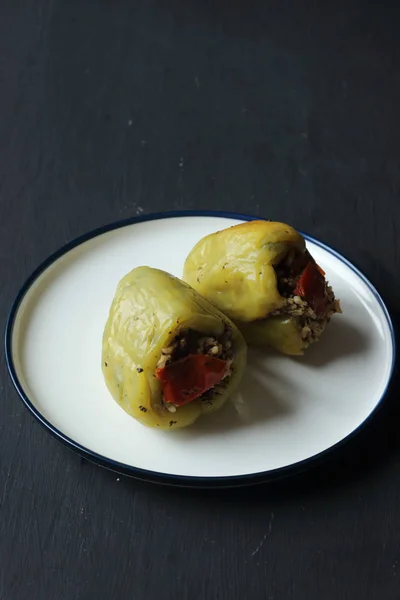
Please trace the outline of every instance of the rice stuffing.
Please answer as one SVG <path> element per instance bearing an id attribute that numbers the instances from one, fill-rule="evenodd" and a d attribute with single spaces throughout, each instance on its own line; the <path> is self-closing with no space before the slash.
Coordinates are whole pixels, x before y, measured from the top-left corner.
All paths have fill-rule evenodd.
<path id="1" fill-rule="evenodd" d="M 278 310 L 273 312 L 270 316 L 288 316 L 297 317 L 301 332 L 302 338 L 308 345 L 318 340 L 325 329 L 331 318 L 336 313 L 342 313 L 340 301 L 336 299 L 331 286 L 326 283 L 325 291 L 326 309 L 322 315 L 317 315 L 314 310 L 306 300 L 298 295 L 293 294 L 299 275 L 311 258 L 308 252 L 297 254 L 292 250 L 282 263 L 275 268 L 277 276 L 279 292 L 284 300 L 283 306 Z"/>

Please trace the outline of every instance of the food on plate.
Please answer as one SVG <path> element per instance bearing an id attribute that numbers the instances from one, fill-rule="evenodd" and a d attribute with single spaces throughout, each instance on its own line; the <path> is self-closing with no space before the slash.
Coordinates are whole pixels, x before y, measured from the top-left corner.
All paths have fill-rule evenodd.
<path id="1" fill-rule="evenodd" d="M 146 426 L 164 429 L 179 428 L 191 425 L 200 415 L 218 410 L 236 389 L 242 377 L 245 366 L 247 349 L 245 341 L 237 328 L 226 316 L 183 281 L 163 271 L 143 266 L 134 269 L 119 282 L 110 310 L 103 336 L 102 357 L 102 369 L 107 386 L 112 396 L 126 412 Z"/>
<path id="2" fill-rule="evenodd" d="M 312 343 L 318 340 L 333 315 L 341 311 L 340 304 L 325 278 L 325 274 L 307 250 L 303 236 L 290 226 L 279 222 L 256 220 L 236 225 L 206 236 L 197 243 L 185 261 L 183 279 L 228 316 L 236 323 L 249 344 L 259 346 L 272 346 L 285 354 L 299 355 Z"/>

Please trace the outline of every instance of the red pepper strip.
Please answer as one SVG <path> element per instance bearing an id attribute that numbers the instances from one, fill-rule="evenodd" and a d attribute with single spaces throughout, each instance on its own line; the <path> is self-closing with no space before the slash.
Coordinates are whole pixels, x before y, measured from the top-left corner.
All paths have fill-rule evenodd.
<path id="1" fill-rule="evenodd" d="M 318 316 L 322 315 L 326 312 L 327 302 L 327 294 L 326 283 L 323 272 L 314 261 L 310 261 L 299 277 L 295 288 L 293 294 L 304 298 L 310 305 Z"/>
<path id="2" fill-rule="evenodd" d="M 184 358 L 171 363 L 165 367 L 156 369 L 156 376 L 162 383 L 164 398 L 165 402 L 174 404 L 180 406 L 194 400 L 213 387 L 222 380 L 227 370 L 227 362 L 221 359 L 200 354 L 191 354 Z"/>

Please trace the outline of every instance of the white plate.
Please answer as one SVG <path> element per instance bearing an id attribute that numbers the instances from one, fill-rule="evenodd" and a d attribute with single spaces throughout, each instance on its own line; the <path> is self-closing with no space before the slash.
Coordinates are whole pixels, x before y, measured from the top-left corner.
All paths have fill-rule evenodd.
<path id="1" fill-rule="evenodd" d="M 342 304 L 344 314 L 334 318 L 322 339 L 301 358 L 292 359 L 272 352 L 266 354 L 250 352 L 249 363 L 241 389 L 244 404 L 230 402 L 220 413 L 199 420 L 193 427 L 173 432 L 162 432 L 145 428 L 130 417 L 112 400 L 103 381 L 100 363 L 102 332 L 118 280 L 134 267 L 144 264 L 181 276 L 185 257 L 196 242 L 205 235 L 251 218 L 219 213 L 171 213 L 133 219 L 92 232 L 67 246 L 48 259 L 25 284 L 13 305 L 6 331 L 6 354 L 10 374 L 20 395 L 33 414 L 56 436 L 90 459 L 121 472 L 145 479 L 184 485 L 234 485 L 279 475 L 332 448 L 361 426 L 377 407 L 385 394 L 394 364 L 394 333 L 388 313 L 377 292 L 361 273 L 339 254 L 317 241 L 307 238 L 308 248 L 324 270 Z"/>

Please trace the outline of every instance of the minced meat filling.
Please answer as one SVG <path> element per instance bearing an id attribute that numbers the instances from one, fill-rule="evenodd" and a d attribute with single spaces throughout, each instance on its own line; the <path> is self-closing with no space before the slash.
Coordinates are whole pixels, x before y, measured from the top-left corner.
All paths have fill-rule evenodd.
<path id="1" fill-rule="evenodd" d="M 292 316 L 297 318 L 300 326 L 303 340 L 308 343 L 312 343 L 318 339 L 329 322 L 333 314 L 341 312 L 340 302 L 336 299 L 332 289 L 327 283 L 326 286 L 326 309 L 323 315 L 317 316 L 314 310 L 305 299 L 293 293 L 299 276 L 306 266 L 308 262 L 312 259 L 308 251 L 301 253 L 292 250 L 279 265 L 275 267 L 279 292 L 285 300 L 284 306 L 277 311 L 273 312 L 270 316 Z"/>
<path id="2" fill-rule="evenodd" d="M 232 353 L 232 344 L 231 340 L 232 332 L 230 328 L 226 327 L 223 333 L 218 339 L 212 336 L 204 336 L 202 333 L 189 329 L 181 331 L 175 338 L 171 345 L 162 349 L 162 354 L 156 367 L 161 368 L 173 361 L 181 359 L 191 354 L 201 354 L 208 355 L 225 360 L 231 360 L 233 356 Z"/>

